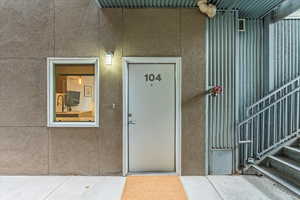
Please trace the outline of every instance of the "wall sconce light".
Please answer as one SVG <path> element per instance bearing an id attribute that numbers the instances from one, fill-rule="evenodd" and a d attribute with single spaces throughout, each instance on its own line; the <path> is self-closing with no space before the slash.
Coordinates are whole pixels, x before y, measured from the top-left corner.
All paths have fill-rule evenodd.
<path id="1" fill-rule="evenodd" d="M 114 56 L 113 52 L 109 51 L 111 52 L 107 52 L 105 56 L 105 64 L 108 65 L 112 65 L 113 54 Z"/>

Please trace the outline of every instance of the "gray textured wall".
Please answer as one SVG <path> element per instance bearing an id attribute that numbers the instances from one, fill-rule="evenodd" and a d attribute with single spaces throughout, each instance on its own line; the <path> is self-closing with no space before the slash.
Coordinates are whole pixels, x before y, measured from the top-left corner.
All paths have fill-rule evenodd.
<path id="1" fill-rule="evenodd" d="M 120 175 L 122 168 L 122 75 L 121 60 L 122 56 L 182 56 L 182 170 L 185 175 L 204 175 L 205 138 L 204 134 L 205 114 L 203 93 L 205 88 L 205 17 L 195 9 L 98 9 L 94 0 L 16 0 L 0 2 L 0 147 L 0 174 L 57 174 L 104 175 Z M 99 56 L 102 61 L 106 50 L 115 50 L 113 66 L 107 67 L 101 61 L 101 85 L 100 128 L 46 128 L 46 58 L 50 56 L 69 57 Z M 112 109 L 113 102 L 117 105 L 116 109 Z"/>

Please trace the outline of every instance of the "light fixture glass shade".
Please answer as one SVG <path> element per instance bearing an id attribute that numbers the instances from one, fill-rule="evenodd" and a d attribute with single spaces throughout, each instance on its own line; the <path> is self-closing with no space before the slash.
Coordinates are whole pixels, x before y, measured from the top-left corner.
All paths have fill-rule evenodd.
<path id="1" fill-rule="evenodd" d="M 112 65 L 112 63 L 113 53 L 109 52 L 107 54 L 106 52 L 105 60 L 105 64 L 108 65 Z"/>

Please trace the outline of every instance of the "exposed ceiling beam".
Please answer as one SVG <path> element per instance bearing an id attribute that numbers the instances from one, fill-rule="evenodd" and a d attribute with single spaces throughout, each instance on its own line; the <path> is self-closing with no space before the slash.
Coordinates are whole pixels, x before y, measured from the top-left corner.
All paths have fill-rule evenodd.
<path id="1" fill-rule="evenodd" d="M 272 19 L 273 22 L 276 22 L 288 16 L 294 12 L 300 9 L 300 0 L 285 0 L 278 8 L 273 14 Z"/>

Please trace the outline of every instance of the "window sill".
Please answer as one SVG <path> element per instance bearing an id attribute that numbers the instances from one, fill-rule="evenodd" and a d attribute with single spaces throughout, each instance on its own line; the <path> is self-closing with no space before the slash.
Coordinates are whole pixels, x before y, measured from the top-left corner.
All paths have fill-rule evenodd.
<path id="1" fill-rule="evenodd" d="M 96 128 L 100 126 L 99 125 L 97 122 L 52 122 L 47 125 L 49 127 L 75 127 L 79 128 L 80 127 L 84 128 L 89 127 L 94 128 L 92 127 Z"/>

